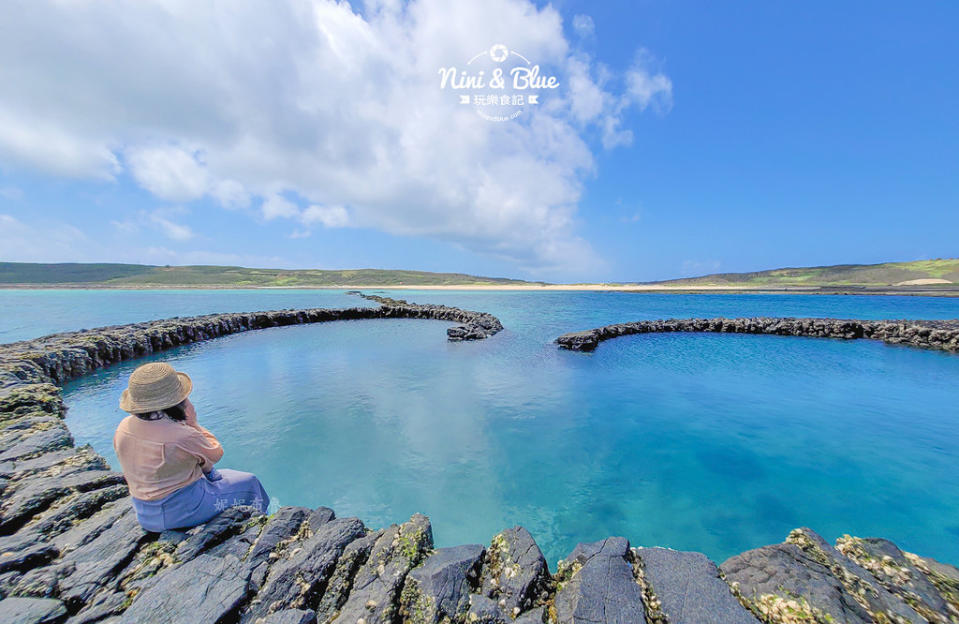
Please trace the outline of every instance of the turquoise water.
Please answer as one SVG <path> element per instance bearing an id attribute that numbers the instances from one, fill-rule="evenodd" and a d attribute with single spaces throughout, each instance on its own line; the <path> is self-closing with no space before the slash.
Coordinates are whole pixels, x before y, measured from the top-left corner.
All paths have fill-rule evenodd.
<path id="1" fill-rule="evenodd" d="M 486 541 L 500 529 L 520 523 L 530 529 L 553 565 L 579 542 L 623 534 L 634 543 L 704 551 L 718 561 L 743 550 L 782 540 L 792 527 L 809 525 L 831 540 L 844 533 L 887 536 L 908 550 L 959 563 L 959 356 L 868 342 L 762 336 L 681 334 L 633 336 L 604 343 L 592 354 L 559 351 L 551 341 L 559 333 L 618 321 L 683 316 L 789 315 L 876 318 L 959 318 L 959 299 L 760 295 L 634 295 L 618 293 L 516 293 L 406 292 L 399 296 L 418 302 L 441 302 L 495 313 L 508 329 L 487 342 L 447 343 L 444 322 L 410 320 L 358 321 L 268 329 L 176 349 L 161 355 L 193 376 L 199 420 L 218 434 L 227 450 L 222 465 L 256 472 L 281 504 L 329 505 L 340 515 L 357 515 L 373 526 L 389 524 L 419 510 L 431 516 L 438 545 Z M 45 331 L 142 320 L 182 295 L 180 314 L 307 305 L 355 305 L 359 300 L 334 292 L 107 293 L 71 292 L 74 314 L 61 319 L 47 311 L 62 293 L 33 293 L 28 312 Z M 67 385 L 68 421 L 79 443 L 88 442 L 113 461 L 111 434 L 121 416 L 116 400 L 138 360 L 106 369 Z M 5 315 L 0 332 L 18 324 Z"/>

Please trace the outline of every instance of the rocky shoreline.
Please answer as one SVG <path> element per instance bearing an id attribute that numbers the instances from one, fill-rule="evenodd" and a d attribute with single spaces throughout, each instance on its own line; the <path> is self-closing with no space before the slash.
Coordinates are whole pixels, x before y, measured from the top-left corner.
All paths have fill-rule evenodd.
<path id="1" fill-rule="evenodd" d="M 842 537 L 833 548 L 809 529 L 794 530 L 784 542 L 737 555 L 718 567 L 702 554 L 658 548 L 635 548 L 622 536 L 581 544 L 552 572 L 531 535 L 521 527 L 505 529 L 489 543 L 434 549 L 430 519 L 418 514 L 403 523 L 378 530 L 366 527 L 358 518 L 339 518 L 328 508 L 283 507 L 268 517 L 248 508 L 234 508 L 191 530 L 145 533 L 136 522 L 123 478 L 88 446 L 76 448 L 62 418 L 66 410 L 58 384 L 101 367 L 176 346 L 238 332 L 301 323 L 370 318 L 432 318 L 464 324 L 447 331 L 451 340 L 483 339 L 503 328 L 495 316 L 440 306 L 423 306 L 370 296 L 381 308 L 294 310 L 173 319 L 61 334 L 0 347 L 0 623 L 18 623 L 377 624 L 687 624 L 959 622 L 959 569 L 905 552 L 886 540 Z"/>
<path id="2" fill-rule="evenodd" d="M 360 296 L 381 303 L 379 307 L 293 309 L 244 313 L 227 313 L 168 319 L 55 334 L 31 340 L 0 345 L 0 385 L 25 381 L 63 383 L 101 367 L 175 347 L 236 333 L 266 328 L 322 322 L 398 318 L 442 320 L 461 324 L 447 329 L 448 340 L 455 341 L 484 339 L 504 329 L 498 318 L 486 313 L 470 311 L 448 306 L 415 304 L 369 295 Z"/>
<path id="3" fill-rule="evenodd" d="M 876 321 L 820 318 L 754 317 L 750 318 L 704 318 L 653 320 L 615 324 L 589 330 L 567 333 L 555 339 L 561 348 L 579 351 L 592 351 L 603 341 L 626 335 L 650 333 L 692 332 L 756 334 L 844 339 L 867 339 L 880 340 L 889 344 L 905 345 L 919 348 L 959 352 L 959 320 L 880 320 Z"/>

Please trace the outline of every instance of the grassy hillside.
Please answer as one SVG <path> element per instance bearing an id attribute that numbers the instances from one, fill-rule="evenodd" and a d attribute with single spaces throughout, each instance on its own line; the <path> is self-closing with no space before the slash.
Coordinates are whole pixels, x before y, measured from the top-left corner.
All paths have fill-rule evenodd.
<path id="1" fill-rule="evenodd" d="M 786 268 L 747 273 L 734 273 L 714 274 L 701 277 L 655 282 L 663 285 L 693 287 L 698 286 L 720 286 L 725 285 L 741 287 L 806 286 L 896 286 L 916 280 L 941 280 L 959 286 L 959 259 L 936 259 L 931 260 L 863 265 L 840 265 L 800 268 Z M 918 284 L 927 287 L 950 287 L 947 283 L 937 284 Z"/>
<path id="2" fill-rule="evenodd" d="M 161 286 L 304 287 L 367 285 L 372 286 L 407 285 L 468 285 L 525 284 L 521 280 L 481 277 L 455 273 L 437 273 L 414 271 L 366 269 L 348 270 L 297 270 L 261 269 L 221 266 L 161 266 L 118 264 L 83 264 L 79 263 L 47 264 L 0 262 L 0 284 L 51 285 L 59 284 L 124 287 Z"/>
<path id="3" fill-rule="evenodd" d="M 129 278 L 145 274 L 155 267 L 131 264 L 94 264 L 72 263 L 54 264 L 20 263 L 0 262 L 0 283 L 24 283 L 37 284 L 60 283 L 89 283 L 102 282 L 114 279 Z"/>
<path id="4" fill-rule="evenodd" d="M 344 270 L 299 270 L 265 269 L 222 266 L 160 266 L 125 264 L 86 264 L 78 263 L 48 264 L 0 262 L 0 285 L 19 285 L 30 286 L 59 285 L 127 288 L 172 287 L 307 287 L 483 285 L 487 286 L 522 285 L 540 285 L 544 283 L 501 278 L 493 278 L 454 273 L 436 273 L 416 271 L 368 269 Z M 786 268 L 748 273 L 728 273 L 650 283 L 665 288 L 729 287 L 744 288 L 814 288 L 818 287 L 883 288 L 896 287 L 903 290 L 959 290 L 959 258 L 866 265 L 841 265 L 800 268 Z"/>

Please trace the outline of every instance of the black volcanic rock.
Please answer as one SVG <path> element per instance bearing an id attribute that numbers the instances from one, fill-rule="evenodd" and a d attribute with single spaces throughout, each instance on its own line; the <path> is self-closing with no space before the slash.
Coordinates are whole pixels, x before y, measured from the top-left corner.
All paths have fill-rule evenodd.
<path id="1" fill-rule="evenodd" d="M 579 544 L 561 566 L 554 604 L 557 624 L 632 624 L 645 621 L 646 613 L 642 597 L 642 592 L 629 559 L 629 543 L 625 538 L 612 537 L 598 542 Z"/>
<path id="2" fill-rule="evenodd" d="M 514 617 L 536 605 L 544 603 L 547 597 L 547 588 L 550 577 L 548 567 L 543 555 L 532 536 L 525 528 L 518 526 L 503 531 L 492 538 L 490 546 L 486 553 L 481 580 L 482 593 L 495 601 L 505 614 Z"/>
<path id="3" fill-rule="evenodd" d="M 147 622 L 154 624 L 180 624 L 184 622 L 220 622 L 226 617 L 237 612 L 247 597 L 249 582 L 249 572 L 244 570 L 243 562 L 232 556 L 222 558 L 204 554 L 167 572 L 157 584 L 137 595 L 118 621 L 124 624 L 136 624 Z"/>
<path id="4" fill-rule="evenodd" d="M 931 622 L 952 623 L 945 613 L 951 613 L 952 621 L 959 621 L 959 584 L 955 580 L 933 572 L 929 565 L 917 556 L 906 554 L 890 541 L 882 538 L 854 538 L 846 536 L 837 541 L 838 550 L 874 575 L 883 586 L 909 604 L 921 615 Z"/>
<path id="5" fill-rule="evenodd" d="M 0 601 L 0 621 L 4 624 L 55 624 L 64 620 L 68 614 L 64 605 L 60 601 L 53 599 L 27 598 L 10 597 Z"/>
<path id="6" fill-rule="evenodd" d="M 759 624 L 757 619 L 741 605 L 728 586 L 720 577 L 718 567 L 702 553 L 684 552 L 661 548 L 637 548 L 632 550 L 637 559 L 649 592 L 659 601 L 659 608 L 671 624 Z"/>
<path id="7" fill-rule="evenodd" d="M 375 542 L 367 560 L 357 572 L 347 599 L 332 622 L 338 624 L 354 624 L 362 619 L 366 624 L 390 624 L 395 621 L 400 611 L 401 589 L 410 570 L 420 563 L 433 546 L 432 531 L 428 518 L 416 513 L 408 522 L 385 529 Z"/>
<path id="8" fill-rule="evenodd" d="M 923 320 L 879 321 L 852 320 L 821 318 L 800 318 L 758 317 L 754 318 L 667 319 L 623 323 L 564 334 L 554 340 L 561 348 L 578 351 L 592 351 L 603 341 L 621 336 L 648 333 L 693 332 L 735 333 L 834 338 L 847 340 L 863 338 L 879 340 L 892 344 L 900 344 L 914 347 L 959 352 L 959 321 Z"/>
<path id="9" fill-rule="evenodd" d="M 259 624 L 311 624 L 316 621 L 316 614 L 312 610 L 288 609 L 287 610 L 279 611 L 272 614 L 263 619 Z"/>
<path id="10" fill-rule="evenodd" d="M 293 608 L 310 608 L 319 600 L 339 557 L 348 544 L 365 535 L 365 526 L 357 518 L 333 519 L 320 527 L 297 543 L 290 546 L 273 565 L 257 596 L 243 616 L 243 622 L 252 622 L 273 612 Z"/>
<path id="11" fill-rule="evenodd" d="M 787 538 L 787 542 L 797 545 L 807 555 L 829 568 L 835 577 L 839 579 L 849 593 L 857 598 L 862 605 L 874 618 L 913 624 L 921 624 L 924 620 L 906 601 L 886 590 L 869 571 L 856 563 L 854 559 L 844 555 L 827 543 L 824 539 L 809 528 L 803 527 L 792 531 Z"/>
<path id="12" fill-rule="evenodd" d="M 759 548 L 730 558 L 719 567 L 727 580 L 755 613 L 764 615 L 776 623 L 790 614 L 797 614 L 796 621 L 835 622 L 839 624 L 872 624 L 873 620 L 869 613 L 832 573 L 828 567 L 806 554 L 796 544 L 784 543 Z"/>
<path id="13" fill-rule="evenodd" d="M 470 607 L 469 592 L 479 583 L 479 573 L 486 547 L 480 545 L 464 545 L 438 549 L 407 575 L 401 598 L 404 613 L 419 624 L 437 624 L 448 619 L 452 621 L 462 619 Z"/>

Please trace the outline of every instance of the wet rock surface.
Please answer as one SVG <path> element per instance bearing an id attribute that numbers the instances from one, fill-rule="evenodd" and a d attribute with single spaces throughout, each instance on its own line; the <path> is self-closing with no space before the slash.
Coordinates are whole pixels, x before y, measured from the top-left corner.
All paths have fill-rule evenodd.
<path id="1" fill-rule="evenodd" d="M 616 624 L 749 623 L 959 623 L 959 569 L 903 551 L 884 539 L 842 537 L 835 548 L 807 528 L 793 531 L 785 542 L 737 555 L 718 568 L 703 555 L 656 548 L 631 548 L 623 537 L 579 545 L 552 575 L 530 532 L 516 526 L 493 536 L 489 544 L 434 549 L 429 519 L 417 514 L 404 523 L 372 531 L 356 518 L 339 518 L 328 508 L 283 507 L 268 518 L 250 508 L 231 508 L 204 525 L 185 531 L 145 532 L 137 524 L 123 479 L 88 447 L 76 448 L 62 418 L 65 410 L 57 384 L 100 367 L 175 346 L 237 332 L 300 323 L 370 318 L 434 318 L 463 324 L 448 331 L 451 340 L 488 337 L 503 328 L 493 316 L 441 306 L 423 306 L 370 296 L 381 307 L 338 310 L 293 310 L 174 319 L 58 335 L 0 346 L 0 623 L 109 624 L 139 622 L 297 624 L 488 624 L 601 623 Z M 946 323 L 936 326 L 898 324 L 881 330 L 815 321 L 801 335 L 863 337 L 954 350 L 954 329 Z M 764 332 L 793 334 L 789 324 Z M 725 320 L 712 331 L 737 331 Z"/>
<path id="2" fill-rule="evenodd" d="M 592 351 L 603 341 L 622 336 L 650 333 L 691 332 L 756 334 L 815 337 L 843 339 L 869 339 L 921 348 L 959 352 L 959 320 L 906 320 L 874 321 L 815 318 L 756 317 L 752 318 L 703 318 L 654 320 L 615 324 L 589 330 L 567 333 L 555 339 L 561 348 L 578 351 Z"/>

